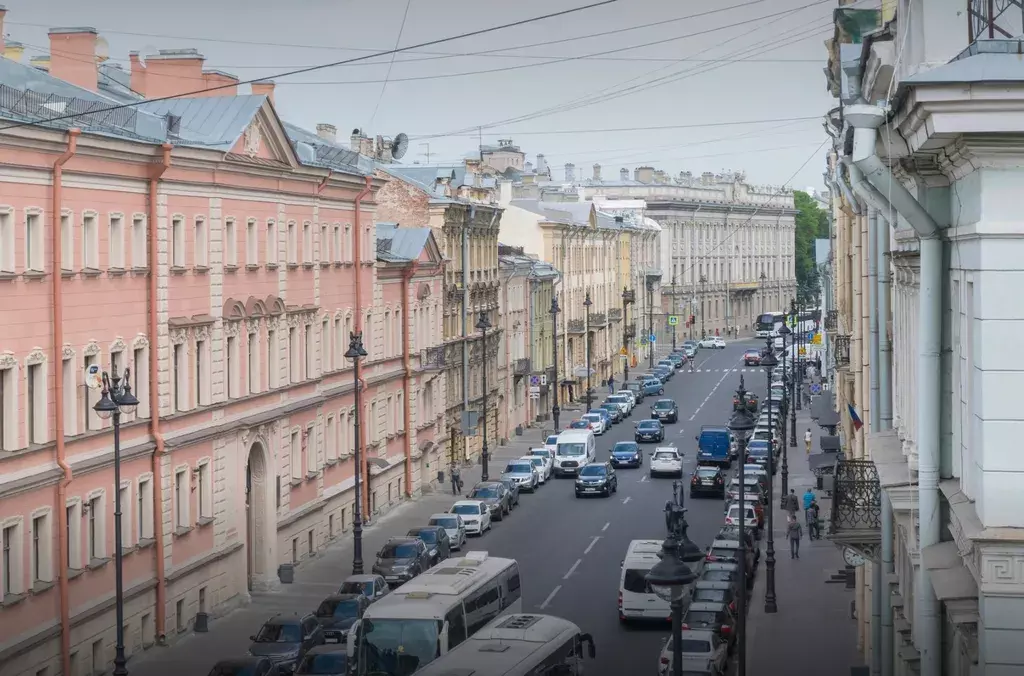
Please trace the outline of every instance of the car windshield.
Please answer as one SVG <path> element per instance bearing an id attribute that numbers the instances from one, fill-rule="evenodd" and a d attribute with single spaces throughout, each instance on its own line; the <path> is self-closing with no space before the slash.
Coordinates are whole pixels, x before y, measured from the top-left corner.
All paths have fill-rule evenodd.
<path id="1" fill-rule="evenodd" d="M 612 450 L 613 453 L 619 453 L 634 452 L 638 450 L 638 445 L 634 442 L 619 442 L 615 444 Z"/>
<path id="2" fill-rule="evenodd" d="M 296 624 L 279 624 L 269 623 L 263 625 L 260 631 L 255 638 L 255 642 L 260 643 L 296 643 L 301 642 L 302 638 L 300 627 Z"/>
<path id="3" fill-rule="evenodd" d="M 601 404 L 600 408 L 604 409 L 608 411 L 618 411 L 618 406 L 614 403 L 609 402 Z"/>
<path id="4" fill-rule="evenodd" d="M 676 453 L 669 451 L 660 451 L 654 454 L 654 459 L 663 460 L 676 460 L 677 458 Z"/>
<path id="5" fill-rule="evenodd" d="M 706 477 L 711 477 L 717 475 L 719 469 L 715 468 L 706 467 L 708 468 L 698 468 L 697 473 L 699 476 Z"/>
<path id="6" fill-rule="evenodd" d="M 387 559 L 398 559 L 413 558 L 417 556 L 419 551 L 416 545 L 409 543 L 403 543 L 401 544 L 385 544 L 381 551 L 380 558 Z"/>
<path id="7" fill-rule="evenodd" d="M 353 599 L 343 600 L 329 599 L 322 602 L 316 612 L 317 617 L 353 618 L 358 616 L 359 604 Z"/>
<path id="8" fill-rule="evenodd" d="M 488 486 L 486 487 L 478 487 L 473 490 L 469 497 L 476 499 L 492 499 L 500 497 L 498 489 L 492 486 Z"/>
<path id="9" fill-rule="evenodd" d="M 347 655 L 343 652 L 334 652 L 326 654 L 307 655 L 298 669 L 296 674 L 327 675 L 344 674 L 348 672 L 347 665 Z"/>
<path id="10" fill-rule="evenodd" d="M 638 425 L 638 429 L 643 430 L 657 430 L 659 427 L 659 423 L 652 421 L 641 421 Z"/>
<path id="11" fill-rule="evenodd" d="M 675 404 L 670 401 L 662 401 L 658 401 L 655 405 L 655 410 L 671 410 Z"/>
<path id="12" fill-rule="evenodd" d="M 683 639 L 681 642 L 681 649 L 684 654 L 705 654 L 711 652 L 711 645 L 709 641 L 705 641 L 692 639 Z"/>
<path id="13" fill-rule="evenodd" d="M 570 423 L 570 429 L 588 429 L 589 425 L 588 421 L 584 420 L 575 420 Z"/>
<path id="14" fill-rule="evenodd" d="M 549 445 L 553 445 L 557 444 L 557 435 L 551 435 L 546 438 L 545 443 Z"/>
<path id="15" fill-rule="evenodd" d="M 345 594 L 362 594 L 369 598 L 373 598 L 375 591 L 373 582 L 363 582 L 347 581 L 342 584 L 338 593 Z"/>
<path id="16" fill-rule="evenodd" d="M 726 598 L 726 590 L 720 589 L 713 589 L 699 588 L 694 590 L 692 598 L 692 602 L 725 602 Z"/>
<path id="17" fill-rule="evenodd" d="M 440 623 L 436 620 L 408 619 L 375 619 L 370 622 L 364 622 L 364 631 L 359 653 L 358 662 L 361 668 L 365 665 L 365 673 L 381 672 L 395 676 L 409 676 L 438 657 Z"/>
<path id="18" fill-rule="evenodd" d="M 532 449 L 530 454 L 534 456 L 538 456 L 544 458 L 548 457 L 549 452 L 545 449 Z"/>
<path id="19" fill-rule="evenodd" d="M 437 541 L 437 532 L 433 530 L 427 529 L 426 530 L 416 531 L 410 531 L 409 535 L 417 537 L 427 544 L 435 544 Z"/>
<path id="20" fill-rule="evenodd" d="M 712 611 L 698 611 L 690 610 L 683 619 L 683 623 L 692 626 L 707 626 L 717 624 L 718 619 L 716 613 Z"/>
<path id="21" fill-rule="evenodd" d="M 253 676 L 255 673 L 255 664 L 218 664 L 211 670 L 207 676 Z"/>
<path id="22" fill-rule="evenodd" d="M 606 468 L 601 465 L 588 465 L 581 470 L 580 473 L 581 476 L 604 476 L 606 473 Z"/>
<path id="23" fill-rule="evenodd" d="M 437 517 L 429 519 L 429 525 L 439 526 L 448 529 L 456 529 L 458 526 L 458 521 L 456 517 Z"/>
<path id="24" fill-rule="evenodd" d="M 586 451 L 584 443 L 559 443 L 557 449 L 557 456 L 580 456 L 584 455 Z"/>
<path id="25" fill-rule="evenodd" d="M 607 401 L 611 403 L 623 403 L 628 404 L 629 400 L 626 396 L 622 395 L 613 395 L 608 397 Z"/>
<path id="26" fill-rule="evenodd" d="M 589 424 L 590 423 L 603 421 L 603 417 L 599 414 L 585 414 L 582 420 Z"/>
<path id="27" fill-rule="evenodd" d="M 525 463 L 510 463 L 506 468 L 506 473 L 519 474 L 530 474 L 532 471 L 531 466 Z"/>
<path id="28" fill-rule="evenodd" d="M 480 512 L 479 508 L 475 505 L 462 504 L 453 506 L 451 510 L 453 514 L 466 515 L 471 515 L 478 516 Z"/>
<path id="29" fill-rule="evenodd" d="M 544 467 L 544 458 L 535 456 L 531 458 L 531 462 L 534 466 L 539 467 Z"/>

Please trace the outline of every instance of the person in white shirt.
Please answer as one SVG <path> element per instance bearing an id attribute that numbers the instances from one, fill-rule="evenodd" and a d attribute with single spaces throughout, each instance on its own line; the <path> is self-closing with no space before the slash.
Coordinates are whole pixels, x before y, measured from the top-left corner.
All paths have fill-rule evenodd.
<path id="1" fill-rule="evenodd" d="M 806 453 L 809 455 L 811 451 L 812 442 L 813 436 L 810 428 L 808 428 L 804 436 L 805 445 L 806 449 Z"/>

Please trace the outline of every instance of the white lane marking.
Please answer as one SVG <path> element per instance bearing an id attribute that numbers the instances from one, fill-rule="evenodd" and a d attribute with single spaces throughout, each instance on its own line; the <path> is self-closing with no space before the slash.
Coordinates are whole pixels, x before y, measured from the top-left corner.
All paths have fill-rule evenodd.
<path id="1" fill-rule="evenodd" d="M 645 482 L 649 479 L 648 475 L 643 475 L 639 481 L 640 483 Z"/>
<path id="2" fill-rule="evenodd" d="M 627 504 L 630 502 L 631 498 L 632 497 L 627 497 L 623 500 L 623 504 Z"/>
<path id="3" fill-rule="evenodd" d="M 562 580 L 568 580 L 572 574 L 576 571 L 577 567 L 582 563 L 582 559 L 577 559 L 576 561 L 570 568 L 564 576 Z"/>
<path id="4" fill-rule="evenodd" d="M 709 393 L 702 403 L 698 407 L 690 418 L 691 422 L 696 416 L 702 408 L 709 400 L 714 393 L 720 386 L 729 375 L 730 373 L 728 368 L 723 376 Z"/>
<path id="5" fill-rule="evenodd" d="M 590 553 L 590 552 L 601 538 L 603 536 L 592 536 L 592 541 L 585 550 L 584 553 L 585 555 Z"/>
<path id="6" fill-rule="evenodd" d="M 606 522 L 606 524 L 602 527 L 601 531 L 604 532 L 610 527 L 610 522 Z"/>
<path id="7" fill-rule="evenodd" d="M 542 603 L 539 607 L 541 610 L 546 609 L 551 602 L 563 586 L 559 585 L 554 588 Z"/>

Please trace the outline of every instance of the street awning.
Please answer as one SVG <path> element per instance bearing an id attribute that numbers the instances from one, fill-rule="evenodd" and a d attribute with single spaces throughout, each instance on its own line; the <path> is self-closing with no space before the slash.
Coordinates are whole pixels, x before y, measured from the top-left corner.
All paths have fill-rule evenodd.
<path id="1" fill-rule="evenodd" d="M 929 571 L 932 585 L 938 600 L 945 601 L 963 599 L 976 599 L 978 595 L 978 588 L 973 576 L 965 566 L 955 542 L 942 542 L 922 549 L 921 556 L 922 565 Z"/>
<path id="2" fill-rule="evenodd" d="M 819 443 L 822 453 L 837 452 L 841 450 L 841 441 L 839 436 L 831 436 L 828 435 L 820 437 Z"/>
<path id="3" fill-rule="evenodd" d="M 819 453 L 810 455 L 808 459 L 808 464 L 809 468 L 812 472 L 826 468 L 834 466 L 838 457 L 838 453 L 829 452 L 827 453 Z"/>

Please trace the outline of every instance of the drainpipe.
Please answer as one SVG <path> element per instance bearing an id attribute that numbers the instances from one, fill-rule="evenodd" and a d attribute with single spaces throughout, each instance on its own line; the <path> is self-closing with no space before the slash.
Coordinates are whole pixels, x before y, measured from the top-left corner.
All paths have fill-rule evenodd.
<path id="1" fill-rule="evenodd" d="M 878 129 L 886 119 L 882 108 L 866 105 L 848 106 L 845 117 L 854 128 L 852 162 L 864 175 L 867 181 L 878 190 L 917 232 L 920 243 L 919 258 L 920 262 L 917 391 L 918 418 L 917 443 L 919 449 L 918 492 L 919 515 L 918 546 L 919 551 L 940 541 L 939 499 L 938 495 L 941 393 L 941 359 L 942 311 L 941 296 L 943 268 L 942 245 L 938 224 L 906 188 L 892 176 L 876 153 Z M 938 604 L 928 570 L 921 565 L 915 578 L 915 633 L 920 654 L 920 673 L 937 675 L 941 669 L 941 627 Z"/>
<path id="2" fill-rule="evenodd" d="M 469 411 L 469 348 L 468 344 L 469 328 L 469 304 L 470 300 L 469 277 L 469 230 L 475 222 L 476 206 L 471 204 L 469 211 L 469 222 L 464 224 L 462 231 L 462 274 L 463 294 L 461 312 L 462 334 L 462 367 L 463 411 Z M 468 461 L 468 438 L 464 436 L 464 461 Z M 486 424 L 486 417 L 483 423 Z"/>
<path id="3" fill-rule="evenodd" d="M 410 398 L 412 373 L 410 357 L 410 312 L 409 307 L 411 303 L 410 282 L 418 270 L 419 261 L 413 261 L 403 273 L 402 286 L 403 308 L 402 319 L 402 333 L 404 384 L 403 411 L 405 435 L 405 475 L 406 497 L 413 497 L 411 459 L 412 445 L 416 440 L 416 434 L 412 427 L 411 396 Z M 425 480 L 421 475 L 421 486 Z"/>
<path id="4" fill-rule="evenodd" d="M 846 178 L 843 174 L 840 167 L 837 167 L 835 172 L 836 178 L 835 182 L 850 208 L 856 215 L 861 214 L 860 200 L 854 195 Z"/>
<path id="5" fill-rule="evenodd" d="M 166 452 L 164 439 L 160 430 L 159 387 L 159 345 L 158 341 L 159 325 L 159 287 L 158 200 L 160 180 L 170 166 L 172 146 L 166 143 L 161 145 L 160 162 L 152 167 L 148 187 L 148 253 L 149 275 L 148 297 L 149 369 L 150 432 L 155 445 L 151 463 L 154 509 L 154 514 L 158 520 L 153 527 L 155 555 L 155 635 L 161 645 L 165 639 L 166 593 L 164 543 L 164 533 L 162 523 L 163 506 L 162 461 Z"/>
<path id="6" fill-rule="evenodd" d="M 64 338 L 63 332 L 62 267 L 62 182 L 63 166 L 77 153 L 77 140 L 82 131 L 77 128 L 68 129 L 66 150 L 54 161 L 51 194 L 51 251 L 52 303 L 53 337 L 52 341 L 54 372 L 55 421 L 56 462 L 63 473 L 58 483 L 56 495 L 57 505 L 59 552 L 61 559 L 61 572 L 59 579 L 62 669 L 65 674 L 71 674 L 70 646 L 71 642 L 68 552 L 66 496 L 68 486 L 72 479 L 72 470 L 66 459 L 63 374 L 56 369 L 57 364 L 63 365 L 62 355 Z"/>
<path id="7" fill-rule="evenodd" d="M 872 433 L 879 432 L 879 343 L 877 307 L 877 229 L 887 227 L 885 223 L 881 223 L 876 209 L 868 207 L 867 255 L 868 261 L 868 306 L 870 339 L 869 343 L 870 355 L 869 375 L 870 387 L 870 405 L 869 428 Z M 882 658 L 880 647 L 882 642 L 883 566 L 881 562 L 871 561 L 871 672 L 873 676 L 881 676 Z"/>
<path id="8" fill-rule="evenodd" d="M 887 222 L 880 223 L 876 231 L 877 242 L 876 247 L 878 256 L 877 273 L 877 311 L 879 326 L 879 384 L 880 430 L 890 430 L 892 426 L 892 358 L 891 345 L 888 335 L 888 329 L 890 314 L 890 231 Z"/>
<path id="9" fill-rule="evenodd" d="M 354 200 L 354 218 L 353 253 L 355 274 L 354 287 L 355 294 L 354 309 L 355 316 L 354 321 L 355 332 L 363 332 L 362 301 L 361 296 L 362 280 L 362 229 L 361 225 L 362 217 L 361 209 L 363 200 L 369 195 L 372 189 L 372 176 L 366 176 L 364 187 L 356 196 Z M 370 498 L 368 466 L 366 453 L 361 453 L 359 472 L 362 478 L 362 485 L 364 486 L 362 511 L 364 515 L 370 515 Z M 369 425 L 363 424 L 360 430 L 360 439 L 356 441 L 365 449 L 366 432 Z M 365 389 L 365 382 L 361 378 L 359 386 L 361 390 Z M 361 416 L 361 411 L 356 413 Z"/>

